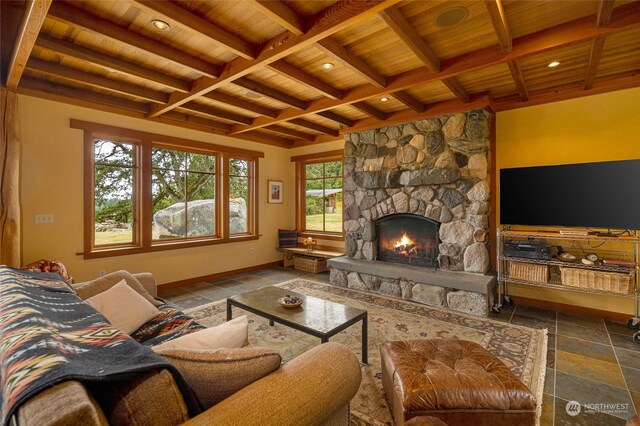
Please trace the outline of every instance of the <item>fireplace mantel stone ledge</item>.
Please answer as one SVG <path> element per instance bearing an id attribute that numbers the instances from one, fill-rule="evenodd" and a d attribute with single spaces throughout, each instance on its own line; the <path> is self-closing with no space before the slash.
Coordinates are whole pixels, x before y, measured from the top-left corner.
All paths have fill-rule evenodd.
<path id="1" fill-rule="evenodd" d="M 328 260 L 328 265 L 331 271 L 330 280 L 333 285 L 382 294 L 388 296 L 396 297 L 438 307 L 447 307 L 453 310 L 480 316 L 487 316 L 493 303 L 497 282 L 494 274 L 483 274 L 439 270 L 416 266 L 355 259 L 344 256 Z"/>

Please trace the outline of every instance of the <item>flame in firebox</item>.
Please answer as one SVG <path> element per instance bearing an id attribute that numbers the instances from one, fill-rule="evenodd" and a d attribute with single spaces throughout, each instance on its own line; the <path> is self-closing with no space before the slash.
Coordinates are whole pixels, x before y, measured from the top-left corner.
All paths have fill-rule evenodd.
<path id="1" fill-rule="evenodd" d="M 413 256 L 418 254 L 417 248 L 415 242 L 410 238 L 409 238 L 405 232 L 402 232 L 402 238 L 395 243 L 394 250 L 396 253 L 405 256 Z"/>
<path id="2" fill-rule="evenodd" d="M 408 235 L 404 232 L 402 234 L 402 238 L 398 241 L 396 242 L 395 247 L 395 248 L 399 248 L 402 246 L 406 246 L 410 244 L 413 244 L 413 240 L 412 240 L 406 236 Z"/>

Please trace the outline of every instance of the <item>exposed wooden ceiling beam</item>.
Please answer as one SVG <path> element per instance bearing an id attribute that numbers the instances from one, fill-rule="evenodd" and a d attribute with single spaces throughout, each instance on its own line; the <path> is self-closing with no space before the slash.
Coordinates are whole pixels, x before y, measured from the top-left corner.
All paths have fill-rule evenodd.
<path id="1" fill-rule="evenodd" d="M 118 42 L 154 54 L 164 60 L 168 60 L 180 66 L 186 67 L 209 77 L 216 77 L 219 73 L 219 67 L 216 65 L 190 55 L 181 50 L 171 47 L 139 34 L 130 31 L 126 28 L 60 1 L 54 1 L 49 10 L 49 15 L 56 19 L 76 26 L 93 33 L 101 34 Z"/>
<path id="2" fill-rule="evenodd" d="M 276 119 L 256 118 L 251 126 L 245 127 L 234 125 L 230 134 L 237 134 L 276 123 L 302 117 L 311 113 L 318 113 L 340 106 L 377 97 L 389 93 L 421 86 L 431 82 L 472 72 L 563 47 L 591 40 L 600 36 L 607 36 L 640 28 L 640 2 L 634 2 L 615 8 L 612 17 L 612 25 L 600 28 L 594 26 L 592 17 L 588 16 L 535 33 L 514 39 L 512 51 L 507 53 L 501 51 L 500 46 L 491 46 L 442 61 L 441 73 L 433 73 L 425 67 L 418 68 L 386 78 L 389 85 L 385 88 L 380 88 L 368 83 L 346 91 L 342 100 L 320 99 L 309 102 L 308 108 L 303 111 L 288 108 L 281 111 Z"/>
<path id="3" fill-rule="evenodd" d="M 499 44 L 503 52 L 510 52 L 512 49 L 512 39 L 509 28 L 506 15 L 501 0 L 488 0 L 484 2 L 490 17 Z"/>
<path id="4" fill-rule="evenodd" d="M 137 4 L 154 13 L 158 13 L 171 20 L 175 21 L 188 28 L 214 41 L 237 55 L 246 59 L 255 59 L 257 47 L 252 44 L 208 21 L 186 10 L 174 3 L 167 1 L 134 0 Z"/>
<path id="5" fill-rule="evenodd" d="M 390 8 L 379 13 L 379 15 L 387 25 L 404 43 L 432 72 L 440 72 L 440 60 L 434 53 L 397 8 Z"/>
<path id="6" fill-rule="evenodd" d="M 40 47 L 60 53 L 66 56 L 75 58 L 129 75 L 160 84 L 179 91 L 186 92 L 190 89 L 190 84 L 182 80 L 165 75 L 148 68 L 139 66 L 119 59 L 109 55 L 103 54 L 81 46 L 66 41 L 60 40 L 45 34 L 41 34 L 35 43 Z"/>
<path id="7" fill-rule="evenodd" d="M 167 101 L 169 95 L 165 93 L 159 92 L 139 86 L 95 75 L 71 68 L 62 66 L 61 64 L 49 62 L 31 57 L 27 64 L 28 68 L 53 76 L 56 76 L 63 79 L 80 83 L 101 89 L 125 95 L 128 97 L 139 97 L 152 102 L 163 103 Z"/>
<path id="8" fill-rule="evenodd" d="M 154 117 L 162 114 L 200 96 L 283 58 L 356 23 L 360 22 L 381 11 L 399 2 L 401 0 L 371 0 L 367 2 L 357 2 L 341 0 L 322 11 L 313 19 L 308 31 L 298 37 L 287 32 L 276 37 L 265 44 L 265 46 L 256 59 L 249 61 L 242 58 L 237 58 L 224 66 L 222 73 L 219 78 L 215 79 L 203 77 L 195 82 L 189 94 L 174 93 L 167 104 L 161 107 L 151 109 L 150 117 Z"/>
<path id="9" fill-rule="evenodd" d="M 51 4 L 53 0 L 31 0 L 26 2 L 22 19 L 14 45 L 13 51 L 7 69 L 7 74 L 5 84 L 6 88 L 10 90 L 15 90 L 18 85 L 39 33 Z"/>
<path id="10" fill-rule="evenodd" d="M 252 121 L 251 117 L 247 117 L 217 108 L 210 106 L 196 103 L 192 101 L 182 105 L 181 108 L 215 117 L 224 119 L 238 123 L 250 125 Z"/>
<path id="11" fill-rule="evenodd" d="M 386 113 L 370 105 L 365 102 L 354 102 L 351 106 L 368 115 L 379 120 L 385 120 L 387 116 Z"/>
<path id="12" fill-rule="evenodd" d="M 46 93 L 49 95 L 57 95 L 69 98 L 87 101 L 96 105 L 104 105 L 122 110 L 144 114 L 149 110 L 146 104 L 123 98 L 111 95 L 102 94 L 98 94 L 84 90 L 54 83 L 42 80 L 29 76 L 25 76 L 19 88 L 27 88 Z"/>
<path id="13" fill-rule="evenodd" d="M 312 89 L 316 90 L 332 99 L 341 99 L 343 95 L 342 91 L 321 80 L 320 79 L 305 72 L 283 60 L 279 60 L 269 65 L 270 68 Z"/>
<path id="14" fill-rule="evenodd" d="M 244 76 L 233 81 L 233 84 L 237 85 L 270 98 L 284 103 L 300 110 L 304 110 L 307 106 L 306 102 L 289 95 L 283 92 L 260 83 L 249 79 Z"/>
<path id="15" fill-rule="evenodd" d="M 235 97 L 223 93 L 218 91 L 213 91 L 204 95 L 204 97 L 223 103 L 261 115 L 272 118 L 276 118 L 278 114 L 278 111 Z"/>
<path id="16" fill-rule="evenodd" d="M 287 5 L 279 0 L 252 0 L 251 2 L 253 6 L 263 14 L 287 30 L 296 35 L 300 35 L 304 34 L 306 24 L 303 18 Z"/>
<path id="17" fill-rule="evenodd" d="M 525 83 L 522 71 L 519 60 L 516 60 L 508 62 L 509 69 L 515 83 L 517 90 L 522 101 L 526 101 L 529 96 L 527 87 Z"/>
<path id="18" fill-rule="evenodd" d="M 469 95 L 460 83 L 454 78 L 446 78 L 442 79 L 442 83 L 460 100 L 465 103 L 469 101 Z"/>
<path id="19" fill-rule="evenodd" d="M 584 89 L 588 90 L 592 88 L 594 84 L 599 64 L 606 38 L 600 37 L 592 41 L 592 45 L 584 84 Z"/>
<path id="20" fill-rule="evenodd" d="M 603 50 L 606 38 L 604 37 L 600 37 L 593 40 L 592 43 L 588 65 L 585 79 L 584 88 L 586 90 L 593 88 L 599 64 Z M 614 7 L 615 0 L 600 0 L 596 20 L 597 27 L 602 27 L 607 25 L 610 23 L 612 14 Z"/>
<path id="21" fill-rule="evenodd" d="M 440 72 L 441 64 L 439 59 L 420 35 L 414 29 L 411 25 L 397 8 L 390 8 L 379 13 L 380 16 L 390 28 L 404 43 L 426 66 L 431 71 L 436 73 Z M 469 97 L 460 84 L 453 77 L 442 81 L 456 97 L 468 103 Z M 411 102 L 411 98 L 403 95 L 400 91 L 398 96 L 392 95 L 397 99 L 417 112 L 423 112 L 424 106 L 418 102 Z"/>
<path id="22" fill-rule="evenodd" d="M 502 4 L 502 0 L 486 0 L 485 5 L 490 17 L 499 44 L 503 52 L 507 53 L 512 51 L 512 39 L 506 15 Z M 520 97 L 525 102 L 528 98 L 528 91 L 521 66 L 518 60 L 514 60 L 507 63 L 513 80 Z"/>
<path id="23" fill-rule="evenodd" d="M 322 111 L 315 113 L 318 115 L 328 119 L 339 123 L 348 126 L 353 126 L 354 122 L 354 121 L 350 119 L 339 114 L 335 113 L 331 111 Z"/>
<path id="24" fill-rule="evenodd" d="M 109 95 L 97 97 L 85 91 L 46 82 L 26 76 L 18 88 L 18 92 L 29 95 L 65 103 L 137 118 L 145 119 L 148 108 L 143 104 Z M 197 130 L 220 135 L 225 135 L 229 125 L 200 117 L 189 115 L 175 111 L 172 111 L 161 117 L 148 120 L 185 128 Z M 267 133 L 254 131 L 233 137 L 238 139 L 286 148 L 293 147 L 292 139 L 278 137 Z"/>
<path id="25" fill-rule="evenodd" d="M 425 107 L 423 104 L 405 91 L 398 91 L 400 92 L 391 93 L 390 95 L 400 102 L 402 103 L 416 112 L 420 113 L 424 111 Z M 467 102 L 468 100 L 468 94 L 467 96 Z"/>
<path id="26" fill-rule="evenodd" d="M 636 72 L 618 74 L 597 79 L 592 89 L 585 90 L 582 84 L 578 83 L 567 85 L 562 88 L 558 88 L 546 89 L 534 92 L 530 92 L 528 101 L 524 102 L 520 100 L 518 96 L 510 96 L 496 99 L 492 102 L 491 107 L 495 112 L 537 105 L 552 102 L 577 98 L 626 89 L 640 87 L 640 73 Z"/>
<path id="27" fill-rule="evenodd" d="M 600 0 L 598 8 L 597 17 L 597 26 L 602 27 L 608 25 L 611 21 L 612 14 L 614 9 L 615 0 Z"/>
<path id="28" fill-rule="evenodd" d="M 361 76 L 369 82 L 379 87 L 386 87 L 386 80 L 384 76 L 379 73 L 361 59 L 349 52 L 334 40 L 330 39 L 325 39 L 318 42 L 317 46 L 327 54 L 335 59 Z"/>
<path id="29" fill-rule="evenodd" d="M 322 133 L 333 136 L 339 136 L 340 132 L 338 129 L 335 129 L 318 124 L 314 122 L 301 119 L 294 119 L 289 121 L 289 123 L 310 129 Z"/>
<path id="30" fill-rule="evenodd" d="M 314 136 L 310 134 L 298 131 L 294 129 L 289 128 L 279 125 L 275 125 L 271 126 L 265 127 L 265 130 L 269 130 L 275 132 L 298 138 L 312 141 L 314 140 Z"/>

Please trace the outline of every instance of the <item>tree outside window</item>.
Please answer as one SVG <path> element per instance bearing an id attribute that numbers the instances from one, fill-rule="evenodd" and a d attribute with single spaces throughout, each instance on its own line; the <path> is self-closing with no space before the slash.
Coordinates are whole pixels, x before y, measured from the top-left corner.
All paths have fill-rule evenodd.
<path id="1" fill-rule="evenodd" d="M 308 163 L 304 167 L 304 218 L 305 230 L 312 231 L 335 233 L 342 233 L 343 226 L 342 209 L 342 160 Z"/>
<path id="2" fill-rule="evenodd" d="M 259 238 L 255 212 L 257 193 L 256 184 L 258 159 L 264 155 L 260 152 L 237 149 L 108 126 L 72 120 L 72 124 L 78 124 L 85 132 L 85 175 L 85 258 L 91 258 L 221 243 Z"/>

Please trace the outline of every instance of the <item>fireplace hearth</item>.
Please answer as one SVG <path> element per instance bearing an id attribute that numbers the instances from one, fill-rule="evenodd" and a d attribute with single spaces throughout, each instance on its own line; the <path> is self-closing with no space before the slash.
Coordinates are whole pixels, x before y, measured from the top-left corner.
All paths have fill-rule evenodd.
<path id="1" fill-rule="evenodd" d="M 375 220 L 377 240 L 377 260 L 380 261 L 428 267 L 437 267 L 438 249 L 438 235 L 439 223 L 428 218 L 411 214 L 394 214 Z"/>

